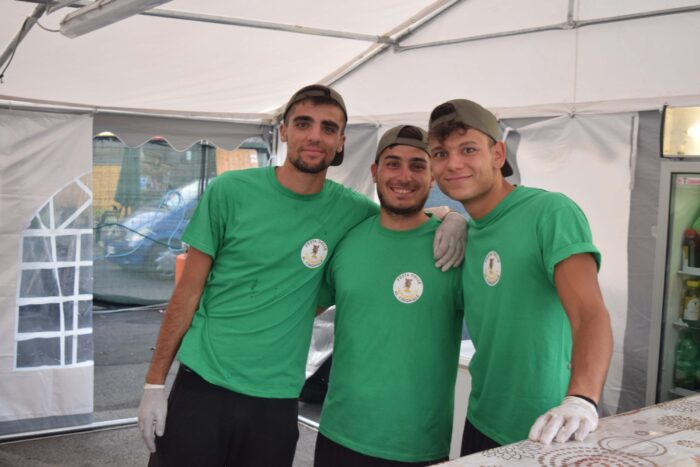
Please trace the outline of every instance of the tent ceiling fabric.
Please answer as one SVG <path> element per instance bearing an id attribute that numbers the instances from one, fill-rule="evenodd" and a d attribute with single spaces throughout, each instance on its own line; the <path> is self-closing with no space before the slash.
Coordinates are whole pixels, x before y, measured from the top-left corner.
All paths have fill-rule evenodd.
<path id="1" fill-rule="evenodd" d="M 139 15 L 72 40 L 35 26 L 20 45 L 0 87 L 0 100 L 15 106 L 21 102 L 164 115 L 268 122 L 291 94 L 301 86 L 333 77 L 351 62 L 379 45 L 367 41 L 181 20 Z M 700 11 L 582 27 L 578 29 L 540 32 L 398 52 L 390 47 L 334 83 L 346 98 L 351 121 L 382 121 L 409 113 L 423 116 L 437 103 L 453 97 L 471 97 L 498 111 L 501 117 L 556 115 L 584 108 L 593 113 L 657 108 L 669 101 L 693 105 L 700 104 L 700 90 L 692 77 L 700 76 L 700 61 L 694 59 L 694 46 L 700 42 Z M 566 23 L 570 12 L 575 22 L 636 13 L 699 6 L 697 0 L 531 0 L 462 0 L 400 41 L 401 46 Z M 173 0 L 161 9 L 197 14 L 254 20 L 380 36 L 394 30 L 443 0 L 361 0 L 354 2 L 322 0 L 251 2 Z M 36 4 L 25 1 L 7 1 L 0 3 L 0 52 L 10 41 Z M 64 8 L 39 20 L 43 26 L 55 29 L 71 8 Z"/>
<path id="2" fill-rule="evenodd" d="M 163 9 L 184 11 L 194 13 L 263 20 L 271 22 L 300 25 L 334 30 L 378 35 L 391 29 L 396 25 L 432 2 L 428 0 L 354 0 L 350 2 L 306 0 L 291 2 L 280 1 L 252 2 L 221 0 L 175 0 L 163 5 Z"/>
<path id="3" fill-rule="evenodd" d="M 695 59 L 694 45 L 700 41 L 700 12 L 687 13 L 596 25 L 573 30 L 550 31 L 399 52 L 389 51 L 335 85 L 348 102 L 354 103 L 355 117 L 368 116 L 382 121 L 385 116 L 408 113 L 427 112 L 440 102 L 458 97 L 471 98 L 496 111 L 500 117 L 531 117 L 560 115 L 574 112 L 603 113 L 657 109 L 668 103 L 676 105 L 700 105 L 700 87 L 694 77 L 700 76 L 700 61 Z M 465 14 L 465 4 L 461 4 L 413 36 L 410 41 L 439 39 L 440 23 L 451 15 Z M 383 81 L 393 83 L 392 93 L 387 93 L 381 86 L 371 85 Z"/>
<path id="4" fill-rule="evenodd" d="M 606 0 L 587 0 L 577 2 L 577 13 L 581 20 L 585 20 L 610 16 L 615 16 L 664 9 L 677 8 L 689 6 L 698 6 L 697 0 L 618 0 L 614 1 Z"/>
<path id="5" fill-rule="evenodd" d="M 526 2 L 515 0 L 501 0 L 496 2 L 480 0 L 464 1 L 451 9 L 449 13 L 434 20 L 429 27 L 418 31 L 400 45 L 408 46 L 420 43 L 452 39 L 468 36 L 474 36 L 535 27 L 564 22 L 567 17 L 568 2 L 555 0 L 530 0 Z"/>
<path id="6" fill-rule="evenodd" d="M 276 110 L 298 87 L 318 81 L 373 45 L 365 41 L 313 36 L 284 32 L 143 16 L 136 16 L 74 39 L 34 27 L 20 45 L 0 87 L 2 99 L 19 98 L 112 109 L 133 110 L 159 113 L 188 112 L 200 115 L 229 116 L 237 117 L 243 114 L 264 114 Z M 284 2 L 244 2 L 176 0 L 165 5 L 168 9 L 231 17 L 246 17 L 268 21 L 382 35 L 433 2 L 428 0 L 339 2 L 302 1 L 291 4 Z M 0 48 L 6 46 L 36 5 L 30 3 L 13 1 L 0 4 Z M 55 30 L 70 8 L 65 8 L 39 20 L 42 25 Z"/>

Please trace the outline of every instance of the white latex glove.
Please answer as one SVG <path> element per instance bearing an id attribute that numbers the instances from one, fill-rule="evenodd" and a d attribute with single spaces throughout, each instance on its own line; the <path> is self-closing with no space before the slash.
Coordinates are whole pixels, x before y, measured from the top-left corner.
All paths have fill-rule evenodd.
<path id="1" fill-rule="evenodd" d="M 436 260 L 435 266 L 439 268 L 444 272 L 451 267 L 458 267 L 464 259 L 464 253 L 466 245 L 467 233 L 467 221 L 463 216 L 455 212 L 450 212 L 445 217 L 435 234 L 434 241 L 434 257 Z"/>
<path id="2" fill-rule="evenodd" d="M 167 399 L 164 387 L 157 387 L 153 388 L 145 388 L 138 410 L 138 423 L 144 442 L 151 453 L 156 452 L 155 439 L 155 435 L 160 437 L 164 434 L 167 411 Z"/>
<path id="3" fill-rule="evenodd" d="M 528 438 L 533 441 L 538 441 L 549 445 L 553 439 L 557 442 L 567 442 L 573 434 L 576 441 L 582 441 L 588 434 L 596 429 L 598 425 L 598 414 L 596 408 L 590 403 L 578 397 L 572 396 L 566 396 L 560 405 L 551 409 L 537 419 L 530 430 Z"/>

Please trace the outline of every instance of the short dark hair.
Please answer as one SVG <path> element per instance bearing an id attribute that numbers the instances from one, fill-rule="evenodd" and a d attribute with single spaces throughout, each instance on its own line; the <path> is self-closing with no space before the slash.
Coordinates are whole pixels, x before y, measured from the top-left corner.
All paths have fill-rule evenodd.
<path id="1" fill-rule="evenodd" d="M 325 105 L 332 105 L 340 109 L 343 113 L 343 128 L 341 128 L 341 132 L 343 130 L 347 122 L 347 118 L 345 114 L 345 110 L 339 105 L 337 101 L 329 97 L 321 96 L 315 96 L 313 97 L 308 97 L 293 103 L 287 110 L 284 116 L 283 121 L 285 125 L 288 125 L 288 116 L 298 104 L 305 102 L 311 102 L 314 106 Z"/>

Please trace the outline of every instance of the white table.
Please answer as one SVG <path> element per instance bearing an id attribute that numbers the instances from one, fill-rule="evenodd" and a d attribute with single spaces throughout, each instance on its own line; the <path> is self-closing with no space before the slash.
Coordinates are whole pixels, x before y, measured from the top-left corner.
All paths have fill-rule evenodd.
<path id="1" fill-rule="evenodd" d="M 582 442 L 573 441 L 548 445 L 527 441 L 520 442 L 481 452 L 440 464 L 445 467 L 490 466 L 616 466 L 630 466 L 649 467 L 656 466 L 693 467 L 700 466 L 700 394 L 601 419 L 597 430 Z"/>

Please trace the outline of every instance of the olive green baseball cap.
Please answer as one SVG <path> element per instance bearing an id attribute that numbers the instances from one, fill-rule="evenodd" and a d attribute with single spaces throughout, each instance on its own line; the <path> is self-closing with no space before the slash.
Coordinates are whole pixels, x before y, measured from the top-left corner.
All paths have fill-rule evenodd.
<path id="1" fill-rule="evenodd" d="M 375 163 L 377 163 L 382 152 L 389 147 L 397 145 L 405 145 L 417 148 L 425 152 L 429 155 L 428 142 L 428 135 L 426 131 L 418 127 L 410 125 L 399 125 L 385 132 L 378 144 L 375 159 Z M 413 138 L 409 136 L 400 136 L 400 133 L 405 129 L 414 129 L 420 134 L 420 138 Z"/>
<path id="2" fill-rule="evenodd" d="M 496 141 L 502 141 L 502 136 L 499 124 L 495 115 L 480 105 L 472 101 L 464 99 L 455 99 L 446 102 L 436 107 L 431 114 L 429 124 L 429 131 L 441 124 L 450 121 L 455 121 L 482 132 Z M 506 158 L 504 165 L 501 168 L 501 173 L 505 178 L 513 174 L 513 170 Z M 440 112 L 435 111 L 440 108 Z"/>
<path id="3" fill-rule="evenodd" d="M 348 118 L 345 104 L 341 95 L 333 89 L 324 85 L 318 84 L 314 84 L 302 88 L 295 93 L 286 104 L 283 114 L 283 120 L 285 120 L 288 113 L 295 104 L 306 99 L 321 98 L 326 98 L 332 100 L 342 109 L 346 124 Z M 333 166 L 337 166 L 342 163 L 344 154 L 344 147 L 341 151 L 337 152 L 331 164 Z"/>

